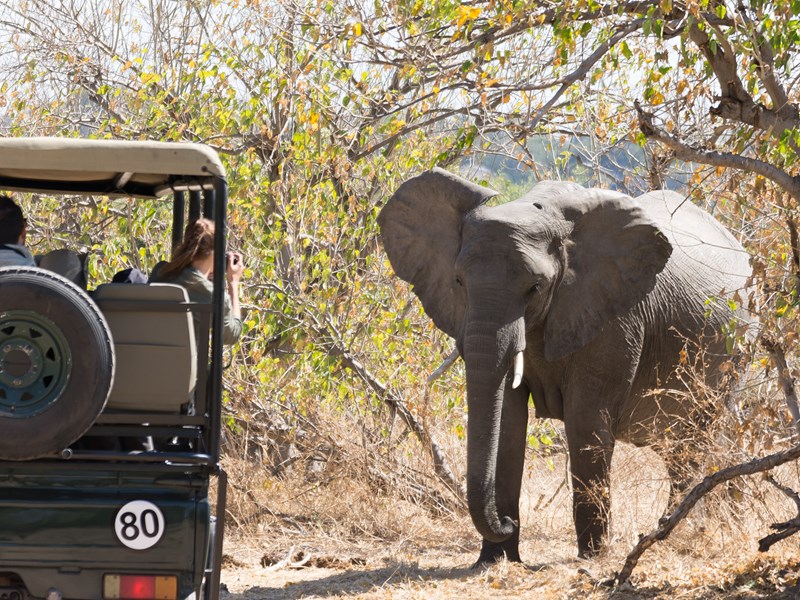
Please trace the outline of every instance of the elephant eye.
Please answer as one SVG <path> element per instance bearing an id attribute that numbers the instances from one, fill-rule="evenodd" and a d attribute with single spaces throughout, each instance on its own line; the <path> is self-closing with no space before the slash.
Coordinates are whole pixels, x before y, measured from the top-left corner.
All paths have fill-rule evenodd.
<path id="1" fill-rule="evenodd" d="M 456 276 L 455 280 L 456 282 L 459 286 L 463 287 L 463 282 L 460 276 Z"/>
<path id="2" fill-rule="evenodd" d="M 530 296 L 538 291 L 540 287 L 540 283 L 536 282 L 529 288 L 528 293 Z"/>

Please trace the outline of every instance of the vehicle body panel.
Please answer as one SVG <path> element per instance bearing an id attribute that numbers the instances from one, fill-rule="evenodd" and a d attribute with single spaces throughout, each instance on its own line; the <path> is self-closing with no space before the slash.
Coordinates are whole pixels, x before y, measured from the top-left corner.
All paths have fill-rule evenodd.
<path id="1" fill-rule="evenodd" d="M 0 488 L 4 491 L 0 503 L 0 571 L 13 571 L 21 577 L 32 595 L 45 598 L 48 588 L 57 587 L 65 598 L 101 598 L 103 573 L 131 573 L 170 574 L 179 576 L 179 598 L 194 592 L 191 581 L 201 581 L 210 535 L 208 491 L 208 476 L 204 468 L 170 465 L 166 468 L 156 468 L 152 465 L 135 465 L 122 471 L 117 468 L 99 465 L 87 469 L 86 465 L 52 464 L 58 472 L 23 463 L 10 466 L 4 462 L 0 467 Z M 134 500 L 146 500 L 156 505 L 164 515 L 164 530 L 158 542 L 149 549 L 137 550 L 124 546 L 115 531 L 115 518 L 122 507 Z"/>

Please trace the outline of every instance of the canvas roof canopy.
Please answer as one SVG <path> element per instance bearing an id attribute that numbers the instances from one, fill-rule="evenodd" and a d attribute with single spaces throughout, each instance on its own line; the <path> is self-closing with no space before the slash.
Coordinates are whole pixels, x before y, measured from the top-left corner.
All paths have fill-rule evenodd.
<path id="1" fill-rule="evenodd" d="M 0 138 L 0 189 L 49 193 L 77 193 L 116 196 L 158 197 L 174 191 L 189 191 L 213 188 L 215 178 L 225 178 L 225 171 L 216 152 L 203 144 L 143 141 L 103 140 L 71 138 L 34 137 L 30 138 Z"/>

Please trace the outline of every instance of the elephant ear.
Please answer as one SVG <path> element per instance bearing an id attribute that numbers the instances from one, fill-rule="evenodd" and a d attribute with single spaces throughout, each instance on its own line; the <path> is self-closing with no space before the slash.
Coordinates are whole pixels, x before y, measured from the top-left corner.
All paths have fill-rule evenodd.
<path id="1" fill-rule="evenodd" d="M 404 182 L 386 203 L 378 217 L 383 245 L 396 274 L 412 285 L 426 312 L 437 327 L 452 337 L 457 338 L 461 331 L 466 302 L 465 292 L 455 281 L 454 263 L 461 247 L 462 220 L 465 215 L 497 193 L 438 168 L 434 168 Z"/>
<path id="2" fill-rule="evenodd" d="M 606 323 L 627 313 L 654 288 L 657 276 L 665 267 L 672 252 L 672 247 L 666 235 L 633 198 L 614 192 L 571 185 L 555 188 L 556 184 L 545 183 L 542 192 L 549 193 L 550 203 L 556 206 L 573 228 L 565 245 L 566 267 L 562 281 L 554 295 L 545 325 L 545 359 L 552 360 L 563 358 L 587 344 L 598 335 Z"/>

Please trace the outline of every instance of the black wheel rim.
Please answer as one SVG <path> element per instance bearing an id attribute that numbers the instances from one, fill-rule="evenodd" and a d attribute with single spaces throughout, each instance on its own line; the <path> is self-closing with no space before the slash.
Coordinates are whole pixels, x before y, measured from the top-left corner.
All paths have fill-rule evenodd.
<path id="1" fill-rule="evenodd" d="M 29 418 L 37 415 L 48 409 L 60 398 L 67 386 L 72 368 L 72 357 L 65 337 L 60 328 L 47 318 L 31 311 L 16 310 L 0 313 L 0 415 L 13 418 Z"/>

